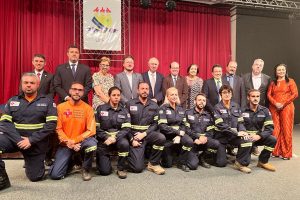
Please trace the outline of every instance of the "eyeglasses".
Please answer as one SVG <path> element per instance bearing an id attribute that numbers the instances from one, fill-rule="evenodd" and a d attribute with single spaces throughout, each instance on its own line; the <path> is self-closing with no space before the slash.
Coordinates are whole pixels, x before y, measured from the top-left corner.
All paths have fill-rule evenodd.
<path id="1" fill-rule="evenodd" d="M 83 92 L 84 90 L 85 89 L 72 88 L 70 89 L 74 91 Z"/>

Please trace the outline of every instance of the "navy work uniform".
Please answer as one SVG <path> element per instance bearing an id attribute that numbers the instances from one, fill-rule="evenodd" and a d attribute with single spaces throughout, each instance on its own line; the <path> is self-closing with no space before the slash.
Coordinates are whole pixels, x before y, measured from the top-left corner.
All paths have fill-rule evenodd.
<path id="1" fill-rule="evenodd" d="M 243 138 L 238 136 L 238 131 L 246 131 L 246 130 L 243 124 L 244 121 L 242 115 L 239 105 L 232 101 L 231 100 L 229 110 L 225 107 L 222 101 L 215 105 L 214 109 L 215 131 L 215 139 L 219 140 L 220 144 L 219 152 L 217 152 L 216 165 L 220 167 L 224 167 L 227 163 L 226 154 L 226 144 L 230 144 L 238 147 L 238 153 L 237 151 L 236 161 L 240 163 L 241 165 L 245 166 L 249 165 L 250 161 L 249 155 L 252 147 L 252 142 L 244 140 Z"/>
<path id="2" fill-rule="evenodd" d="M 53 100 L 43 95 L 38 95 L 34 100 L 30 102 L 25 99 L 24 94 L 12 97 L 7 103 L 4 110 L 4 113 L 1 118 L 0 127 L 0 168 L 5 170 L 5 165 L 1 158 L 1 153 L 9 153 L 21 151 L 24 157 L 25 165 L 25 172 L 30 181 L 38 181 L 43 178 L 45 171 L 44 160 L 48 149 L 49 137 L 55 130 L 57 122 L 57 113 L 56 106 L 53 101 Z M 22 140 L 21 136 L 28 137 L 31 144 L 31 147 L 25 150 L 19 149 L 17 143 Z"/>
<path id="3" fill-rule="evenodd" d="M 191 155 L 188 159 L 188 166 L 190 166 L 192 170 L 193 169 L 197 169 L 199 161 L 197 154 L 200 152 L 198 151 L 203 151 L 203 152 L 200 159 L 204 159 L 204 155 L 206 151 L 211 151 L 215 152 L 219 151 L 220 143 L 217 139 L 213 139 L 214 133 L 214 121 L 210 113 L 211 112 L 203 111 L 200 113 L 194 108 L 190 108 L 192 109 L 187 110 L 185 114 L 186 120 L 186 124 L 185 122 L 187 133 L 194 141 L 197 139 L 201 136 L 206 136 L 208 141 L 204 144 L 199 144 L 201 145 L 194 144 Z"/>
<path id="4" fill-rule="evenodd" d="M 180 141 L 181 147 L 178 160 L 178 165 L 184 165 L 188 166 L 187 159 L 189 155 L 193 145 L 193 141 L 191 137 L 186 134 L 180 136 L 180 135 L 180 131 L 185 131 L 185 110 L 180 105 L 176 105 L 175 111 L 169 104 L 163 104 L 159 110 L 159 118 L 158 125 L 159 123 L 160 132 L 164 134 L 166 138 L 165 146 L 162 157 L 162 166 L 168 168 L 172 167 L 174 150 L 179 147 L 178 145 L 174 145 L 173 140 L 176 136 L 179 136 L 181 137 Z"/>
<path id="5" fill-rule="evenodd" d="M 135 133 L 140 132 L 146 132 L 146 135 L 141 142 L 141 146 L 137 147 L 131 146 L 128 161 L 129 166 L 133 172 L 139 173 L 143 171 L 144 167 L 144 156 L 146 145 L 148 144 L 152 145 L 151 153 L 150 155 L 149 162 L 153 165 L 159 165 L 162 153 L 166 139 L 164 135 L 158 132 L 158 111 L 159 107 L 153 100 L 148 99 L 145 105 L 138 99 L 140 98 L 136 98 L 127 102 L 126 106 L 131 116 L 131 132 L 132 136 L 131 140 L 133 140 Z"/>
<path id="6" fill-rule="evenodd" d="M 276 139 L 272 134 L 274 127 L 273 121 L 270 113 L 268 108 L 258 105 L 256 112 L 252 110 L 248 107 L 244 108 L 242 112 L 242 113 L 244 120 L 244 124 L 246 129 L 249 134 L 256 134 L 262 137 L 261 138 L 261 139 L 255 142 L 254 145 L 259 146 L 265 145 L 264 146 L 264 148 L 259 157 L 259 161 L 263 163 L 268 163 L 268 161 L 272 152 L 273 151 L 276 144 Z M 251 156 L 251 154 L 248 155 Z"/>
<path id="7" fill-rule="evenodd" d="M 117 170 L 121 171 L 125 170 L 125 165 L 129 152 L 129 143 L 131 123 L 130 122 L 130 116 L 126 108 L 125 108 L 120 104 L 116 109 L 112 108 L 110 104 L 106 103 L 107 104 L 101 105 L 97 109 L 96 120 L 97 124 L 96 133 L 97 131 L 96 137 L 98 141 L 98 145 L 96 153 L 96 162 L 98 171 L 102 175 L 108 175 L 112 173 L 112 170 L 110 157 L 110 153 L 116 146 L 118 153 L 118 159 Z M 103 142 L 111 136 L 116 138 L 116 143 L 108 146 Z"/>

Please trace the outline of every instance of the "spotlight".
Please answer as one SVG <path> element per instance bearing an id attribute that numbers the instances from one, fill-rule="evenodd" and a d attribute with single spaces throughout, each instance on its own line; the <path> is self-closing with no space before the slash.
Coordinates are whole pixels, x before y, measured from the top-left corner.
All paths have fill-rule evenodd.
<path id="1" fill-rule="evenodd" d="M 176 7 L 176 2 L 173 0 L 167 0 L 166 3 L 166 9 L 169 11 L 173 11 Z"/>
<path id="2" fill-rule="evenodd" d="M 150 7 L 151 5 L 151 0 L 140 0 L 140 4 L 144 9 L 145 7 L 145 9 Z"/>

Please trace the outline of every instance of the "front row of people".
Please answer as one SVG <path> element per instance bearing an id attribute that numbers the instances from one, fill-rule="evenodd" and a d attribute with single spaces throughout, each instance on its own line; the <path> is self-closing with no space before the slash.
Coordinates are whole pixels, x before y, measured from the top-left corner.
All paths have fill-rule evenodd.
<path id="1" fill-rule="evenodd" d="M 197 169 L 198 164 L 209 169 L 210 165 L 205 160 L 208 156 L 212 160 L 211 164 L 220 167 L 225 167 L 227 163 L 226 152 L 226 144 L 232 144 L 238 148 L 234 168 L 249 174 L 252 170 L 246 166 L 250 164 L 252 144 L 264 145 L 264 149 L 260 154 L 257 166 L 275 172 L 275 167 L 268 163 L 270 155 L 276 143 L 276 138 L 272 137 L 273 124 L 269 109 L 259 105 L 260 94 L 259 90 L 250 90 L 248 94 L 249 106 L 243 110 L 235 103 L 231 101 L 232 95 L 232 88 L 224 84 L 219 91 L 221 100 L 215 107 L 213 115 L 205 110 L 206 98 L 204 94 L 198 94 L 195 99 L 195 107 L 185 111 L 178 103 L 179 99 L 177 89 L 173 87 L 166 90 L 166 102 L 160 107 L 153 101 L 148 98 L 149 92 L 149 85 L 144 82 L 138 83 L 138 98 L 128 101 L 125 106 L 120 103 L 122 91 L 116 86 L 109 89 L 109 102 L 97 108 L 96 118 L 91 107 L 80 99 L 84 93 L 84 86 L 79 83 L 73 83 L 69 91 L 70 100 L 59 105 L 56 112 L 56 105 L 48 98 L 37 94 L 39 82 L 35 74 L 27 73 L 22 76 L 22 88 L 23 94 L 11 98 L 5 107 L 5 111 L 0 123 L 0 155 L 9 152 L 21 151 L 24 155 L 26 176 L 32 181 L 38 181 L 43 178 L 45 170 L 43 162 L 47 151 L 47 136 L 54 134 L 55 128 L 60 141 L 54 163 L 49 170 L 49 176 L 53 179 L 60 179 L 66 176 L 73 162 L 73 154 L 78 152 L 83 159 L 82 170 L 82 178 L 87 181 L 92 178 L 90 173 L 94 152 L 96 156 L 96 167 L 100 175 L 108 175 L 112 173 L 112 169 L 110 156 L 113 149 L 118 151 L 117 176 L 122 179 L 127 177 L 126 171 L 138 173 L 142 172 L 144 168 L 144 154 L 149 155 L 147 169 L 157 174 L 165 174 L 164 168 L 172 167 L 177 156 L 177 166 L 185 172 Z M 0 190 L 10 186 L 4 163 L 0 156 Z"/>

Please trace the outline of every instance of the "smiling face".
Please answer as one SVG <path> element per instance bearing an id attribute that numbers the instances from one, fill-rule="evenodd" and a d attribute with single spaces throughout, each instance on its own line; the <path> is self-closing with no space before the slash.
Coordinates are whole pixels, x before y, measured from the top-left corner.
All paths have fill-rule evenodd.
<path id="1" fill-rule="evenodd" d="M 212 72 L 213 77 L 216 79 L 221 79 L 222 75 L 222 67 L 214 67 L 213 71 Z"/>
<path id="2" fill-rule="evenodd" d="M 237 63 L 234 61 L 230 61 L 227 66 L 226 69 L 227 73 L 231 75 L 235 75 L 236 73 L 237 67 Z"/>
<path id="3" fill-rule="evenodd" d="M 180 68 L 179 64 L 176 62 L 172 62 L 170 66 L 170 73 L 174 76 L 178 76 Z"/>
<path id="4" fill-rule="evenodd" d="M 134 67 L 134 60 L 131 58 L 129 57 L 125 59 L 123 63 L 124 70 L 125 70 L 129 72 L 133 71 Z"/>
<path id="5" fill-rule="evenodd" d="M 159 63 L 158 59 L 154 58 L 151 58 L 150 60 L 149 58 L 148 65 L 150 72 L 154 73 L 155 72 L 157 71 L 159 64 Z"/>
<path id="6" fill-rule="evenodd" d="M 77 48 L 72 48 L 72 47 L 68 49 L 67 55 L 70 62 L 75 63 L 79 60 L 79 54 L 80 56 L 79 51 L 79 49 Z"/>
<path id="7" fill-rule="evenodd" d="M 40 57 L 34 57 L 32 61 L 32 63 L 34 67 L 35 70 L 39 72 L 40 72 L 45 69 L 44 68 L 44 67 L 46 63 L 44 58 Z"/>
<path id="8" fill-rule="evenodd" d="M 206 97 L 202 95 L 198 95 L 195 100 L 194 102 L 196 106 L 198 109 L 199 110 L 205 109 L 204 108 L 206 105 Z"/>
<path id="9" fill-rule="evenodd" d="M 284 65 L 280 65 L 276 67 L 276 77 L 279 78 L 284 78 L 286 75 L 286 67 Z"/>
<path id="10" fill-rule="evenodd" d="M 171 104 L 175 104 L 177 103 L 179 99 L 178 94 L 178 90 L 175 88 L 169 88 L 167 91 L 167 98 L 170 103 Z"/>
<path id="11" fill-rule="evenodd" d="M 196 65 L 192 65 L 189 70 L 188 74 L 192 76 L 196 76 L 198 71 L 198 66 Z"/>
<path id="12" fill-rule="evenodd" d="M 84 93 L 84 89 L 83 85 L 76 83 L 74 84 L 72 84 L 70 89 L 69 92 L 71 98 L 74 102 L 78 102 L 82 97 Z"/>

